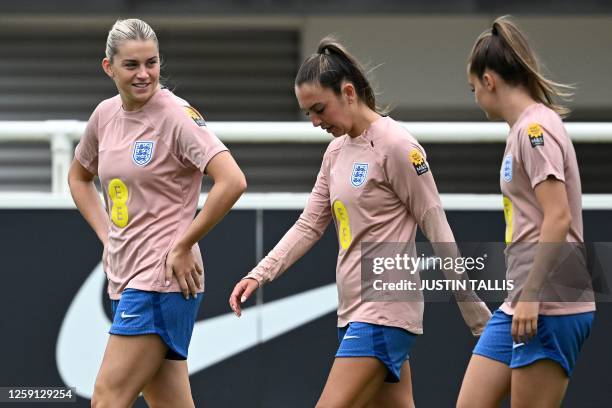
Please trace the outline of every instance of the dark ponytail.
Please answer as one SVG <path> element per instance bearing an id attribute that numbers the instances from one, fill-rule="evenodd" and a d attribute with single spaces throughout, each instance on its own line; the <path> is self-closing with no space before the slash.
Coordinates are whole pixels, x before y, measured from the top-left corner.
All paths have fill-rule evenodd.
<path id="1" fill-rule="evenodd" d="M 335 38 L 329 36 L 322 39 L 319 44 L 317 49 L 317 53 L 310 56 L 303 62 L 298 71 L 295 81 L 296 86 L 306 83 L 317 83 L 324 88 L 332 89 L 337 95 L 341 95 L 341 90 L 342 82 L 346 80 L 354 85 L 359 99 L 367 105 L 372 110 L 378 112 L 379 110 L 376 105 L 375 94 L 367 78 L 363 69 L 359 63 Z"/>
<path id="2" fill-rule="evenodd" d="M 555 82 L 544 77 L 541 73 L 540 65 L 537 57 L 529 45 L 524 35 L 515 24 L 510 21 L 507 16 L 496 18 L 491 28 L 482 33 L 477 39 L 468 58 L 468 68 L 470 73 L 481 79 L 486 69 L 491 69 L 501 76 L 508 83 L 515 86 L 520 85 L 525 87 L 533 99 L 552 109 L 562 116 L 567 115 L 571 110 L 555 102 L 555 98 L 567 100 L 573 95 L 571 86 Z"/>

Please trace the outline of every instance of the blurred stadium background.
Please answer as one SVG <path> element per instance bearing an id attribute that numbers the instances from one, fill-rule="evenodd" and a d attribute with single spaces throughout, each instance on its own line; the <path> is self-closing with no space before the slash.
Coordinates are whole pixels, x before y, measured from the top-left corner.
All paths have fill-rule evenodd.
<path id="1" fill-rule="evenodd" d="M 86 2 L 73 0 L 0 2 L 0 219 L 5 291 L 0 304 L 5 311 L 19 310 L 20 315 L 4 314 L 0 320 L 2 358 L 0 386 L 60 386 L 79 375 L 93 385 L 92 373 L 61 362 L 66 355 L 61 336 L 71 336 L 72 360 L 99 361 L 100 344 L 88 344 L 78 331 L 62 331 L 67 310 L 97 264 L 101 248 L 65 194 L 64 172 L 80 130 L 97 103 L 117 92 L 100 67 L 108 29 L 117 18 L 139 17 L 149 22 L 158 34 L 166 84 L 198 109 L 231 150 L 249 180 L 248 196 L 201 244 L 205 257 L 208 289 L 199 319 L 221 318 L 228 312 L 226 300 L 232 285 L 262 257 L 293 222 L 314 182 L 327 141 L 304 121 L 293 95 L 293 78 L 302 58 L 314 51 L 320 38 L 332 32 L 368 67 L 381 104 L 392 107 L 391 116 L 403 122 L 424 145 L 457 239 L 467 241 L 500 241 L 504 230 L 498 181 L 504 138 L 503 125 L 490 127 L 474 102 L 465 78 L 465 60 L 476 36 L 498 15 L 511 14 L 528 35 L 553 79 L 577 85 L 570 118 L 585 194 L 585 238 L 590 241 L 611 241 L 612 191 L 612 3 L 606 0 L 493 2 L 478 0 L 403 1 L 399 0 L 283 1 L 266 0 L 204 1 L 107 0 Z M 265 320 L 259 315 L 252 325 L 231 323 L 234 338 L 255 337 L 257 348 L 242 347 L 191 375 L 196 406 L 312 407 L 326 378 L 336 345 L 333 305 L 314 319 L 279 336 L 266 337 Z M 452 407 L 473 342 L 452 303 L 427 304 L 425 335 L 417 343 L 412 359 L 416 403 L 424 407 Z M 612 383 L 607 374 L 612 361 L 608 340 L 612 309 L 602 302 L 594 330 L 576 370 L 565 404 L 569 407 L 608 407 L 612 398 Z M 330 228 L 320 243 L 283 278 L 264 289 L 254 308 L 334 282 L 336 237 Z M 437 132 L 444 126 L 464 129 L 466 122 L 473 123 L 474 135 L 452 136 L 452 131 Z M 86 387 L 81 390 L 77 406 L 88 406 Z M 94 302 L 107 304 L 100 288 Z M 224 343 L 211 343 L 209 349 L 229 347 Z"/>

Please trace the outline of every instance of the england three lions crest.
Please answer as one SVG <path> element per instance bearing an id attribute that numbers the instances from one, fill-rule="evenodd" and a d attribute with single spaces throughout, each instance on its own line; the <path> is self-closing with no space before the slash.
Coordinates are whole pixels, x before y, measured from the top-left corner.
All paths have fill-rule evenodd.
<path id="1" fill-rule="evenodd" d="M 350 181 L 352 186 L 357 187 L 362 186 L 367 179 L 368 169 L 368 163 L 354 163 Z"/>
<path id="2" fill-rule="evenodd" d="M 139 166 L 145 166 L 151 162 L 154 150 L 154 141 L 136 141 L 134 145 L 133 153 L 132 157 L 135 164 Z"/>
<path id="3" fill-rule="evenodd" d="M 503 180 L 508 183 L 512 182 L 513 174 L 513 158 L 512 154 L 507 154 L 504 159 L 502 166 L 502 171 L 501 169 Z"/>

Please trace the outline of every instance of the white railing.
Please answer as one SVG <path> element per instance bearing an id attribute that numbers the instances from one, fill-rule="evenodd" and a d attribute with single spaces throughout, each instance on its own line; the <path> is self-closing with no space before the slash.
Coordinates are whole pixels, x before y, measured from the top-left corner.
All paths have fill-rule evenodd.
<path id="1" fill-rule="evenodd" d="M 77 209 L 69 193 L 17 192 L 0 192 L 0 210 L 8 210 L 15 209 L 22 210 Z M 242 196 L 232 209 L 238 210 L 303 210 L 310 193 L 277 193 L 247 193 Z M 442 204 L 445 210 L 464 211 L 503 211 L 503 206 L 501 194 L 440 194 Z M 612 194 L 583 194 L 582 199 L 582 206 L 584 210 L 612 210 Z M 199 199 L 198 208 L 202 208 L 207 195 L 202 193 Z"/>
<path id="2" fill-rule="evenodd" d="M 86 122 L 71 120 L 51 120 L 38 122 L 8 121 L 0 122 L 0 143 L 17 141 L 24 142 L 46 141 L 50 144 L 52 163 L 52 192 L 61 194 L 68 193 L 67 178 L 68 170 L 73 154 L 73 143 L 79 139 L 85 130 Z M 319 143 L 331 140 L 331 136 L 307 122 L 209 122 L 208 127 L 215 132 L 222 141 L 233 143 Z M 422 143 L 438 143 L 501 142 L 505 141 L 509 127 L 503 123 L 471 122 L 404 122 L 403 125 Z M 608 143 L 612 142 L 612 123 L 567 123 L 566 128 L 574 142 L 597 142 Z"/>

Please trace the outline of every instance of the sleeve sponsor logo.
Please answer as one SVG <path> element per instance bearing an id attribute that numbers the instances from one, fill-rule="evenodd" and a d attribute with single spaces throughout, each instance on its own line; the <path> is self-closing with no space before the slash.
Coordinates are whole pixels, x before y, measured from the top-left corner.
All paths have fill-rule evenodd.
<path id="1" fill-rule="evenodd" d="M 409 160 L 413 165 L 416 171 L 417 175 L 421 175 L 429 171 L 428 165 L 424 158 L 422 154 L 417 148 L 413 148 L 409 153 Z"/>
<path id="2" fill-rule="evenodd" d="M 543 131 L 540 125 L 536 123 L 528 125 L 527 131 L 532 148 L 539 146 L 544 146 L 544 138 Z"/>
<path id="3" fill-rule="evenodd" d="M 190 106 L 186 106 L 185 109 L 187 114 L 198 126 L 203 127 L 201 126 L 206 126 L 206 123 L 201 114 L 194 108 Z"/>
<path id="4" fill-rule="evenodd" d="M 353 187 L 358 187 L 364 184 L 367 179 L 368 170 L 369 166 L 368 163 L 354 163 L 350 181 Z"/>

